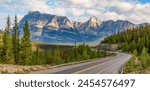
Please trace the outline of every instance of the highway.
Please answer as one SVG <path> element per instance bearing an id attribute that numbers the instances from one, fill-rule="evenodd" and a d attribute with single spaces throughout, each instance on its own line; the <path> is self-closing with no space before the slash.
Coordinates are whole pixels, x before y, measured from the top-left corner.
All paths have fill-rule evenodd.
<path id="1" fill-rule="evenodd" d="M 97 59 L 94 61 L 83 63 L 71 65 L 68 66 L 58 67 L 51 69 L 43 70 L 30 73 L 32 74 L 118 74 L 119 69 L 123 66 L 122 65 L 126 63 L 132 56 L 128 54 L 124 53 L 117 53 L 117 55 L 115 56 L 108 57 Z"/>

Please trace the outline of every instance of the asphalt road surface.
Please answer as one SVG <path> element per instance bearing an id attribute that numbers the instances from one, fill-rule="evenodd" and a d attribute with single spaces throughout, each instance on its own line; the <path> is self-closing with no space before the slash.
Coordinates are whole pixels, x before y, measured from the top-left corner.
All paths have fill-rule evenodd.
<path id="1" fill-rule="evenodd" d="M 71 65 L 67 66 L 59 67 L 51 69 L 44 70 L 33 72 L 31 73 L 34 74 L 118 74 L 119 69 L 121 68 L 123 64 L 125 64 L 132 56 L 128 54 L 124 53 L 117 53 L 117 55 L 112 57 L 108 57 L 97 59 L 94 61 L 83 63 Z"/>

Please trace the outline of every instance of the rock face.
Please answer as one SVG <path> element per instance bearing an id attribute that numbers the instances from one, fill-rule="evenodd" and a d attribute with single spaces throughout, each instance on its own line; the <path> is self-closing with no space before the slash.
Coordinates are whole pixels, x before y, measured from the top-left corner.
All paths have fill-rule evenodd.
<path id="1" fill-rule="evenodd" d="M 128 28 L 133 27 L 137 26 L 136 25 L 128 21 L 124 21 L 120 20 L 113 22 L 115 21 L 110 20 L 108 21 L 103 22 L 101 26 L 100 26 L 98 30 L 99 32 L 99 36 L 100 34 L 105 35 L 110 35 L 115 34 L 119 32 L 121 32 L 127 29 Z"/>
<path id="2" fill-rule="evenodd" d="M 95 16 L 91 17 L 90 20 L 87 21 L 82 23 L 83 22 L 75 22 L 68 19 L 67 17 L 63 16 L 59 16 L 48 14 L 43 14 L 37 11 L 33 11 L 35 12 L 30 12 L 22 18 L 22 19 L 19 23 L 19 28 L 21 31 L 21 35 L 25 21 L 28 21 L 30 26 L 31 38 L 33 40 L 44 42 L 57 43 L 66 43 L 83 42 L 87 42 L 94 41 L 108 35 L 111 35 L 125 30 L 129 27 L 132 27 L 136 25 L 128 21 L 124 21 L 120 20 L 116 21 L 108 20 L 110 21 L 102 21 L 98 20 Z"/>
<path id="3" fill-rule="evenodd" d="M 78 29 L 79 30 L 81 34 L 95 35 L 97 35 L 97 29 L 101 24 L 101 22 L 94 16 L 90 18 L 91 19 L 86 22 L 82 24 L 81 25 Z"/>

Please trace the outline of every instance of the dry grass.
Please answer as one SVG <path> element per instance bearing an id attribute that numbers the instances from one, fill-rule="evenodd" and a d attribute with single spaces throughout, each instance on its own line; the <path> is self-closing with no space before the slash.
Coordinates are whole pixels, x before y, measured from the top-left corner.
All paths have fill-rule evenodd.
<path id="1" fill-rule="evenodd" d="M 144 72 L 146 74 L 150 74 L 150 67 L 149 67 L 145 69 Z"/>
<path id="2" fill-rule="evenodd" d="M 42 70 L 46 69 L 50 67 L 50 65 L 46 66 L 45 65 L 41 66 L 37 65 L 31 66 L 23 66 L 19 65 L 5 64 L 0 64 L 0 73 L 3 74 L 17 74 L 28 73 L 32 71 L 35 71 Z"/>

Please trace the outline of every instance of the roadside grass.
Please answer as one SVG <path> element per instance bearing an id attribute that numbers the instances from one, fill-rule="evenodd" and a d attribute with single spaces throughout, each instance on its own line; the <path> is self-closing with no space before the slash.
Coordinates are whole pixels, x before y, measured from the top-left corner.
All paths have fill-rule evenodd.
<path id="1" fill-rule="evenodd" d="M 51 65 L 41 65 L 25 66 L 20 65 L 6 64 L 1 64 L 0 62 L 0 73 L 5 74 L 15 74 L 13 73 L 18 74 L 24 74 L 29 73 L 33 71 L 37 71 L 46 69 L 50 69 L 56 67 L 65 66 L 69 65 L 82 63 L 91 61 L 95 61 L 95 59 L 101 59 L 99 58 L 95 58 L 93 59 L 83 60 L 83 59 L 79 61 L 75 62 L 69 62 L 65 64 L 55 65 L 49 64 Z M 51 44 L 47 43 L 39 42 L 32 41 L 32 48 L 33 52 L 36 51 L 37 47 L 38 47 L 40 51 L 44 51 L 50 49 L 54 49 L 59 48 L 63 49 L 68 48 L 72 48 L 75 46 L 73 45 L 65 45 Z M 105 50 L 102 56 L 101 54 L 102 58 L 109 56 L 113 56 L 116 54 L 112 53 L 108 53 L 108 55 L 106 52 L 107 55 L 103 57 L 104 53 L 105 54 Z M 0 41 L 0 49 L 2 46 L 2 41 Z M 91 47 L 94 48 L 96 47 Z M 1 48 L 0 50 L 1 52 Z"/>
<path id="2" fill-rule="evenodd" d="M 123 70 L 123 74 L 150 74 L 150 67 L 144 68 L 143 69 L 141 61 L 138 59 L 139 58 L 134 56 L 124 65 Z"/>
<path id="3" fill-rule="evenodd" d="M 103 58 L 106 58 L 104 57 L 100 58 L 97 58 L 85 60 L 83 60 L 75 62 L 71 62 L 63 64 L 55 65 L 39 65 L 25 66 L 20 65 L 6 64 L 0 64 L 0 74 L 28 74 L 32 72 L 37 71 L 43 70 L 56 68 L 59 67 L 73 65 L 83 63 L 95 61 L 99 59 L 99 60 Z M 116 55 L 117 54 L 112 53 L 107 56 L 108 57 L 112 57 Z"/>
<path id="4" fill-rule="evenodd" d="M 18 65 L 8 64 L 0 64 L 0 74 L 24 74 L 28 73 L 32 71 L 42 70 L 46 69 L 50 67 L 50 65 L 41 65 L 27 66 Z"/>

